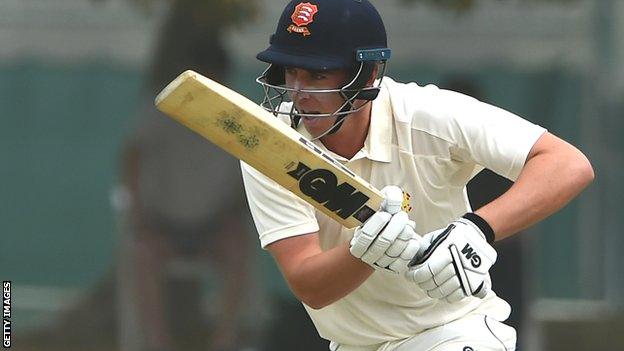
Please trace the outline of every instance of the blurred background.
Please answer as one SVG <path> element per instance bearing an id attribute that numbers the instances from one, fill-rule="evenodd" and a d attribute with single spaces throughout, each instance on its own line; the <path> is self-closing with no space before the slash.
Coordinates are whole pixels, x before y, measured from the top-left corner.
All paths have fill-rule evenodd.
<path id="1" fill-rule="evenodd" d="M 0 279 L 12 281 L 12 347 L 17 350 L 87 350 L 154 351 L 179 350 L 326 350 L 300 304 L 291 295 L 269 254 L 261 250 L 242 195 L 237 162 L 155 111 L 151 104 L 158 91 L 184 69 L 193 68 L 259 101 L 261 92 L 253 80 L 265 67 L 255 60 L 255 54 L 266 46 L 286 0 L 1 0 L 0 5 L 0 180 Z M 578 146 L 592 160 L 597 180 L 566 209 L 520 235 L 498 244 L 499 260 L 493 273 L 496 291 L 513 304 L 511 323 L 519 330 L 519 350 L 624 350 L 624 271 L 619 261 L 624 245 L 624 232 L 619 210 L 623 201 L 624 145 L 619 136 L 624 127 L 624 0 L 372 0 L 385 19 L 393 55 L 387 74 L 400 81 L 416 81 L 461 91 L 519 114 Z M 509 183 L 486 171 L 469 184 L 475 208 L 506 189 Z"/>

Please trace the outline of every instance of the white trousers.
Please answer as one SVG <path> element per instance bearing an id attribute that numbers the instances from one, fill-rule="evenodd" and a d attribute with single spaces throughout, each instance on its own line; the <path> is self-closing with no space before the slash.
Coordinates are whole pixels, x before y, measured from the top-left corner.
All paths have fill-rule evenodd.
<path id="1" fill-rule="evenodd" d="M 330 344 L 330 351 L 516 351 L 516 333 L 515 329 L 501 322 L 482 314 L 470 314 L 447 324 L 426 330 L 414 336 L 405 339 L 387 342 L 382 344 L 371 346 L 358 346 L 342 345 L 332 342 Z"/>

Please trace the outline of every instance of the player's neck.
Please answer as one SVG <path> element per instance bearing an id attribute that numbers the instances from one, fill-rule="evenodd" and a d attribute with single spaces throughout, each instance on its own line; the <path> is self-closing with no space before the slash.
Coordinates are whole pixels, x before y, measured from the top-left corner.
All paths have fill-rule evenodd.
<path id="1" fill-rule="evenodd" d="M 333 152 L 345 158 L 350 159 L 359 151 L 363 148 L 365 141 L 367 137 L 370 123 L 371 107 L 371 103 L 367 103 L 365 107 L 358 111 L 346 117 L 338 132 L 322 137 L 321 140 L 326 147 Z"/>

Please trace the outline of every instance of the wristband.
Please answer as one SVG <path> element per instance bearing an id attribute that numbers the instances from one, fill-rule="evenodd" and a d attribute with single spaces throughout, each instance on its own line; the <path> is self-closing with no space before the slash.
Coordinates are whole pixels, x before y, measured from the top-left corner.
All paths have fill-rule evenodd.
<path id="1" fill-rule="evenodd" d="M 492 244 L 495 239 L 495 235 L 493 230 L 486 220 L 485 220 L 474 212 L 470 212 L 463 215 L 462 218 L 466 219 L 470 221 L 476 225 L 481 231 L 483 233 L 488 244 Z"/>

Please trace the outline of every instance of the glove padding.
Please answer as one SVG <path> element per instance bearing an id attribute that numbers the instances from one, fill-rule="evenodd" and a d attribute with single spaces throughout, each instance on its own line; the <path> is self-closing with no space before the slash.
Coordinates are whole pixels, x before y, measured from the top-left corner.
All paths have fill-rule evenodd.
<path id="1" fill-rule="evenodd" d="M 379 211 L 369 218 L 363 226 L 356 228 L 354 235 L 350 243 L 350 251 L 352 255 L 360 259 L 374 268 L 384 270 L 395 273 L 404 273 L 409 269 L 408 264 L 413 257 L 424 250 L 424 245 L 421 244 L 422 239 L 414 231 L 415 223 L 409 220 L 407 214 L 401 211 L 393 215 L 383 211 Z"/>
<path id="2" fill-rule="evenodd" d="M 384 195 L 384 199 L 382 202 L 380 210 L 390 213 L 392 215 L 401 211 L 403 202 L 403 191 L 397 186 L 389 185 L 382 188 L 380 192 Z"/>
<path id="3" fill-rule="evenodd" d="M 380 211 L 376 213 L 362 226 L 357 228 L 353 238 L 350 243 L 350 251 L 352 255 L 360 259 L 374 268 L 400 274 L 408 270 L 408 264 L 411 259 L 424 249 L 419 235 L 415 233 L 415 223 L 409 220 L 407 214 L 401 210 L 403 201 L 403 192 L 398 186 L 386 186 L 380 191 L 384 196 Z"/>
<path id="4" fill-rule="evenodd" d="M 417 255 L 409 264 L 410 270 L 405 273 L 406 278 L 418 284 L 431 298 L 444 299 L 449 302 L 457 302 L 468 296 L 485 297 L 491 288 L 488 273 L 491 266 L 495 263 L 497 256 L 495 249 L 486 242 L 484 235 L 478 227 L 468 219 L 461 218 L 451 223 L 446 229 L 441 229 L 425 235 L 424 239 L 431 242 L 429 246 L 421 255 Z"/>
<path id="5" fill-rule="evenodd" d="M 423 245 L 423 240 L 415 231 L 415 222 L 410 220 L 401 232 L 396 239 L 378 260 L 374 262 L 373 266 L 377 269 L 382 269 L 394 273 L 401 274 L 409 270 L 408 264 L 412 258 L 423 252 L 427 245 Z"/>
<path id="6" fill-rule="evenodd" d="M 406 212 L 399 212 L 393 215 L 383 211 L 378 211 L 369 218 L 363 226 L 356 228 L 354 235 L 350 243 L 350 251 L 352 255 L 371 265 L 381 258 L 386 251 L 394 242 L 407 224 L 408 218 Z"/>

